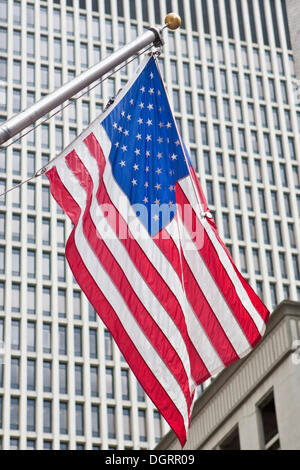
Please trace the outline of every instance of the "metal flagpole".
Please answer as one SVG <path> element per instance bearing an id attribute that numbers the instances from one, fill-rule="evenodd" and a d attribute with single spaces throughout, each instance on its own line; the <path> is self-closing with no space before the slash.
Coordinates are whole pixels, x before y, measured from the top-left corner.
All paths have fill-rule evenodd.
<path id="1" fill-rule="evenodd" d="M 172 29 L 177 29 L 181 23 L 180 17 L 173 13 L 169 13 L 165 19 L 165 26 L 160 28 L 152 27 L 141 36 L 122 48 L 116 51 L 94 66 L 50 94 L 43 98 L 27 109 L 11 118 L 0 127 L 0 145 L 8 140 L 32 124 L 40 118 L 67 100 L 114 68 L 145 47 L 152 43 L 155 47 L 163 44 L 161 33 L 165 27 Z"/>

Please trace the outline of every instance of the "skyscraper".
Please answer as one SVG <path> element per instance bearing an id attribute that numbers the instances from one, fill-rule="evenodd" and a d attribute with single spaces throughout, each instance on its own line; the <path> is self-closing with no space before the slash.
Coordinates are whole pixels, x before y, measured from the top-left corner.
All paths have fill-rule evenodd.
<path id="1" fill-rule="evenodd" d="M 220 232 L 241 271 L 270 309 L 285 298 L 300 299 L 299 241 L 300 193 L 300 151 L 299 142 L 300 110 L 294 88 L 293 54 L 291 48 L 284 0 L 91 0 L 59 0 L 39 1 L 0 0 L 0 118 L 2 122 L 55 89 L 143 32 L 145 28 L 162 23 L 166 12 L 177 11 L 182 17 L 182 27 L 176 32 L 164 31 L 165 43 L 159 61 L 179 128 L 193 160 Z M 64 246 L 72 225 L 50 196 L 48 180 L 43 176 L 15 189 L 0 200 L 0 337 L 4 351 L 0 377 L 0 440 L 3 448 L 69 449 L 152 448 L 166 429 L 166 425 L 137 383 L 107 331 L 77 286 L 64 258 Z M 66 108 L 0 153 L 0 193 L 26 179 L 58 153 L 100 113 L 108 101 L 127 81 L 136 65 L 137 59 L 79 98 L 74 97 Z"/>

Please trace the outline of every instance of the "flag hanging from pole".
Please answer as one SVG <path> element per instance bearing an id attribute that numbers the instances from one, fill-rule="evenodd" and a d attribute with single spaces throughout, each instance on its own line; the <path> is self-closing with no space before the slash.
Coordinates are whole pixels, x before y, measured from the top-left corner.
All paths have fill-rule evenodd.
<path id="1" fill-rule="evenodd" d="M 147 57 L 110 107 L 85 130 L 55 161 L 46 174 L 49 178 L 52 195 L 75 225 L 66 244 L 66 258 L 79 285 L 112 335 L 133 372 L 148 395 L 179 438 L 182 447 L 186 441 L 195 389 L 201 383 L 251 351 L 263 335 L 269 312 L 236 268 L 230 254 L 221 240 L 176 125 L 154 57 Z"/>

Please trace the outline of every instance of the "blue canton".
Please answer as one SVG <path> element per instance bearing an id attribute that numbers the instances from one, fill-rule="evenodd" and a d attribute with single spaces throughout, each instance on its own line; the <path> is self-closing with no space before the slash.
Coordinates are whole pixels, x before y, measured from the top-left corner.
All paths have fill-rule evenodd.
<path id="1" fill-rule="evenodd" d="M 114 178 L 127 196 L 137 215 L 150 234 L 154 236 L 172 220 L 176 213 L 175 185 L 178 180 L 188 175 L 188 169 L 167 97 L 154 59 L 151 58 L 141 73 L 125 95 L 102 122 L 112 144 L 111 151 L 109 157 L 112 167 Z"/>

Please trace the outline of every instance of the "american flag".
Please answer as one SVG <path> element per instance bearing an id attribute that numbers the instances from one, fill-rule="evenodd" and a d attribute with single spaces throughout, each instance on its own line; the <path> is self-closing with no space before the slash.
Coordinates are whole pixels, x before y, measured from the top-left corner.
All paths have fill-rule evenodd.
<path id="1" fill-rule="evenodd" d="M 159 71 L 154 57 L 147 57 L 110 107 L 85 130 L 55 161 L 47 173 L 54 198 L 72 220 L 74 226 L 66 245 L 66 257 L 78 283 L 114 338 L 122 353 L 143 388 L 184 445 L 186 441 L 196 386 L 250 352 L 260 340 L 269 316 L 267 309 L 237 270 L 228 251 L 219 236 L 186 149 L 178 132 Z"/>

